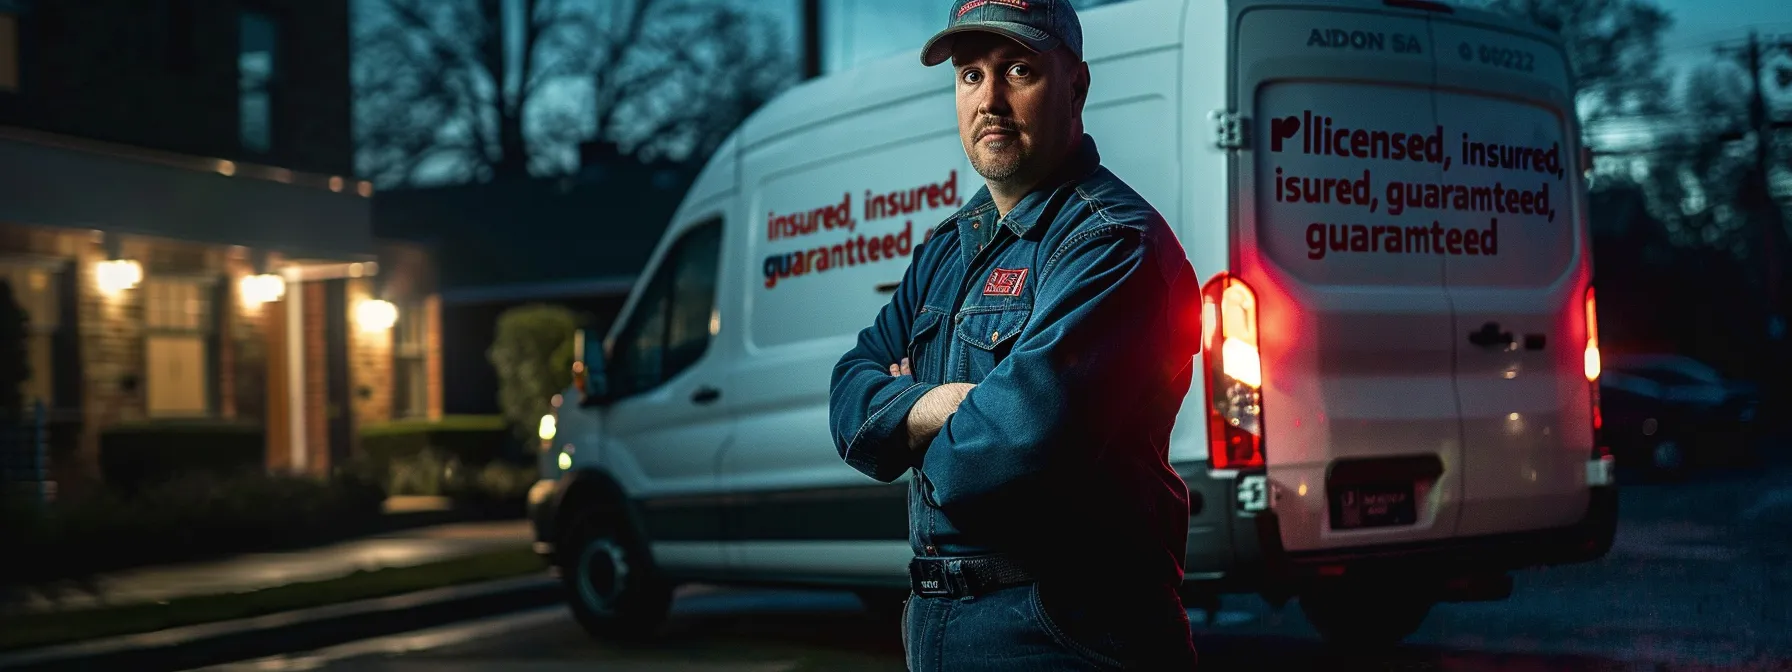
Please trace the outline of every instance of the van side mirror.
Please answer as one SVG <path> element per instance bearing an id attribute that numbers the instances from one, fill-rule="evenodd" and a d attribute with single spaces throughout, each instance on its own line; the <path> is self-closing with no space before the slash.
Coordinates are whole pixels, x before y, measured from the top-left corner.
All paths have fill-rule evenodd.
<path id="1" fill-rule="evenodd" d="M 608 389 L 602 347 L 589 347 L 586 330 L 580 329 L 574 333 L 572 370 L 574 387 L 580 394 L 580 406 L 586 407 L 600 405 L 608 401 Z"/>

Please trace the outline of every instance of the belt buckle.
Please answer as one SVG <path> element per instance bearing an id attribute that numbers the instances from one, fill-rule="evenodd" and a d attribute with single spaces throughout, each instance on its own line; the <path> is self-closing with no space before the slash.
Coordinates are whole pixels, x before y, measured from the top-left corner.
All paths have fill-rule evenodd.
<path id="1" fill-rule="evenodd" d="M 949 597 L 955 594 L 951 573 L 947 568 L 945 560 L 916 558 L 911 561 L 911 588 L 915 594 L 924 597 Z"/>

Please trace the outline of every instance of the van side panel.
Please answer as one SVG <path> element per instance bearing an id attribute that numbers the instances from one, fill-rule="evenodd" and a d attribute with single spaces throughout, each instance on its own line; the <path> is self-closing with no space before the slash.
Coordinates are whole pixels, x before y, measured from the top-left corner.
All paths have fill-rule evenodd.
<path id="1" fill-rule="evenodd" d="M 1450 228 L 1484 232 L 1476 248 L 1446 256 L 1446 279 L 1456 314 L 1457 370 L 1466 474 L 1460 534 L 1468 536 L 1554 527 L 1578 521 L 1587 507 L 1586 463 L 1592 450 L 1590 387 L 1583 366 L 1586 337 L 1583 301 L 1590 274 L 1584 196 L 1569 68 L 1561 51 L 1542 40 L 1457 18 L 1433 20 L 1441 87 L 1436 96 L 1438 114 L 1461 165 L 1447 174 L 1441 189 L 1427 190 L 1423 207 Z M 1477 345 L 1467 338 L 1491 323 L 1500 338 Z M 1454 198 L 1432 200 L 1431 190 L 1454 189 Z M 1490 245 L 1486 231 L 1498 234 Z"/>
<path id="2" fill-rule="evenodd" d="M 1453 373 L 1453 322 L 1432 217 L 1391 213 L 1381 191 L 1390 180 L 1436 181 L 1444 170 L 1443 142 L 1432 107 L 1433 67 L 1425 17 L 1384 11 L 1373 5 L 1237 3 L 1235 105 L 1253 119 L 1251 147 L 1239 155 L 1235 272 L 1256 291 L 1263 381 L 1264 450 L 1284 547 L 1291 551 L 1434 540 L 1455 536 L 1462 490 L 1462 448 Z M 1400 476 L 1375 486 L 1401 489 L 1411 518 L 1361 527 L 1333 515 L 1336 497 L 1363 496 L 1331 481 L 1342 465 L 1364 474 L 1394 474 L 1401 459 L 1440 465 L 1441 475 Z"/>
<path id="3" fill-rule="evenodd" d="M 866 109 L 855 99 L 810 101 L 842 112 L 827 121 L 745 147 L 742 156 L 742 205 L 749 223 L 728 241 L 730 253 L 744 260 L 740 273 L 742 352 L 732 371 L 731 386 L 740 393 L 736 440 L 720 459 L 721 477 L 732 497 L 723 503 L 726 543 L 734 571 L 744 578 L 809 582 L 888 580 L 905 577 L 908 558 L 906 477 L 893 484 L 876 483 L 846 465 L 835 452 L 828 431 L 828 395 L 833 366 L 887 302 L 913 256 L 937 225 L 974 195 L 983 182 L 970 168 L 957 135 L 950 73 L 940 69 L 938 84 L 898 102 Z"/>

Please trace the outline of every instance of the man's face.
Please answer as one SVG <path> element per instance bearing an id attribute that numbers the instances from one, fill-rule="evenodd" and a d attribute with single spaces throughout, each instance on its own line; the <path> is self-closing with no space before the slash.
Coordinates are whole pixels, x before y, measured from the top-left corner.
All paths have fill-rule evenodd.
<path id="1" fill-rule="evenodd" d="M 1087 86 L 1087 68 L 1060 49 L 1038 54 L 1007 38 L 990 33 L 972 32 L 956 37 L 952 60 L 956 73 L 957 113 L 961 140 L 974 169 L 991 183 L 1024 185 L 1033 183 L 1059 164 L 1079 136 L 1077 124 Z"/>

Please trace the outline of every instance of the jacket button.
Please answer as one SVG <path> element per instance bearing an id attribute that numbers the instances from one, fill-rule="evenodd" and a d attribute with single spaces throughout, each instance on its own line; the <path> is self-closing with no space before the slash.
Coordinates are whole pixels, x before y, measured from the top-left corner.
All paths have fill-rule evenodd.
<path id="1" fill-rule="evenodd" d="M 1000 335 L 999 331 L 993 331 L 990 338 L 992 342 L 998 340 L 999 340 Z"/>

